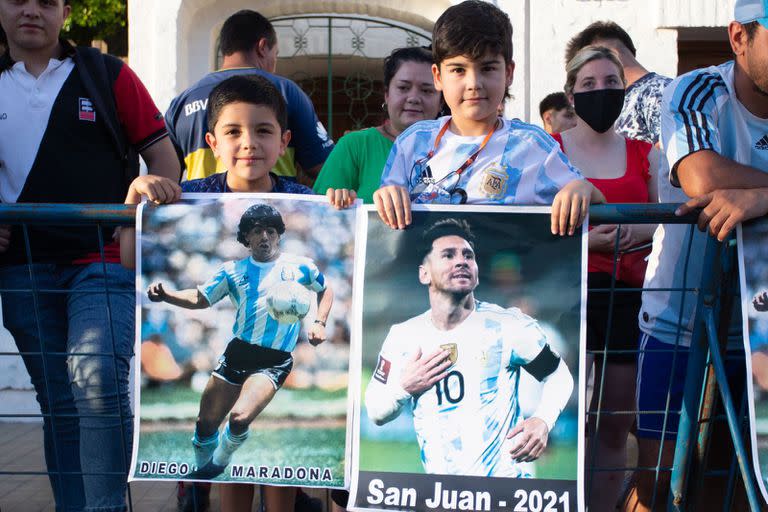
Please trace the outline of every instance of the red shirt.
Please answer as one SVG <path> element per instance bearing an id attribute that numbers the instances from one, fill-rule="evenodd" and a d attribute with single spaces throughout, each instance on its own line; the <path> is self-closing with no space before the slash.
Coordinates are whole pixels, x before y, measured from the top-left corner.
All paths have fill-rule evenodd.
<path id="1" fill-rule="evenodd" d="M 587 178 L 592 184 L 602 192 L 608 203 L 648 203 L 648 183 L 650 179 L 648 155 L 653 145 L 639 140 L 625 139 L 626 145 L 626 170 L 624 176 L 609 179 Z M 644 250 L 618 254 L 616 279 L 634 285 L 641 286 L 643 281 L 638 282 L 638 276 L 644 275 L 646 264 L 645 257 L 649 254 L 649 249 Z M 613 253 L 589 251 L 588 272 L 603 272 L 609 274 L 613 273 Z M 565 153 L 561 134 L 553 134 L 563 151 Z"/>

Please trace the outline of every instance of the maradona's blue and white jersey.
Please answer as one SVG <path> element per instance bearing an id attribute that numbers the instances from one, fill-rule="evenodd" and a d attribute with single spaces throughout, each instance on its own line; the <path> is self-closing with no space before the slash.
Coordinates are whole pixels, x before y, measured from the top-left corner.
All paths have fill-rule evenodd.
<path id="1" fill-rule="evenodd" d="M 268 314 L 266 303 L 266 297 L 271 286 L 283 280 L 295 280 L 313 292 L 325 290 L 325 278 L 311 259 L 290 254 L 282 253 L 274 262 L 258 262 L 251 257 L 223 264 L 212 278 L 197 288 L 211 306 L 228 295 L 237 310 L 233 331 L 233 336 L 249 343 L 277 350 L 291 352 L 295 347 L 300 329 L 300 323 L 289 324 L 279 323 Z"/>
<path id="2" fill-rule="evenodd" d="M 503 120 L 503 125 L 497 129 L 471 166 L 459 176 L 455 172 L 480 146 L 485 136 L 471 137 L 456 135 L 447 129 L 433 157 L 427 161 L 428 152 L 432 150 L 439 131 L 449 118 L 443 117 L 436 120 L 419 121 L 398 136 L 388 158 L 381 180 L 382 186 L 396 185 L 408 188 L 413 203 L 456 203 L 462 196 L 450 193 L 458 188 L 465 192 L 467 204 L 551 205 L 558 191 L 570 181 L 583 178 L 581 173 L 571 165 L 554 140 L 541 128 L 516 120 Z"/>
<path id="3" fill-rule="evenodd" d="M 476 302 L 474 311 L 457 327 L 448 331 L 438 330 L 431 322 L 431 310 L 391 328 L 381 350 L 377 368 L 366 391 L 365 402 L 368 416 L 381 424 L 395 418 L 405 403 L 411 400 L 414 412 L 414 425 L 425 469 L 428 473 L 507 477 L 530 477 L 525 465 L 514 462 L 509 454 L 509 447 L 504 445 L 508 431 L 522 419 L 518 399 L 518 388 L 521 368 L 535 359 L 546 345 L 546 338 L 536 321 L 516 308 L 505 309 L 489 303 Z M 399 385 L 402 368 L 419 348 L 425 356 L 442 348 L 451 350 L 452 365 L 444 379 L 417 397 L 412 397 Z"/>
<path id="4" fill-rule="evenodd" d="M 768 121 L 754 116 L 737 99 L 734 86 L 733 61 L 719 65 L 693 71 L 675 79 L 664 92 L 662 104 L 662 143 L 666 158 L 662 158 L 659 181 L 659 201 L 666 203 L 686 202 L 689 198 L 678 185 L 675 172 L 678 162 L 690 154 L 702 150 L 710 150 L 735 161 L 768 172 Z M 703 254 L 707 235 L 688 225 L 660 225 L 654 236 L 653 249 L 649 259 L 644 288 L 678 289 L 699 287 L 702 276 L 703 266 L 699 255 Z M 676 291 L 643 291 L 642 306 L 639 317 L 640 329 L 664 343 L 675 344 L 680 323 L 681 345 L 690 345 L 695 318 L 694 314 L 697 303 L 695 292 L 687 295 L 683 302 L 683 293 Z M 738 306 L 734 312 L 735 323 L 731 327 L 732 331 L 740 329 L 741 318 Z"/>

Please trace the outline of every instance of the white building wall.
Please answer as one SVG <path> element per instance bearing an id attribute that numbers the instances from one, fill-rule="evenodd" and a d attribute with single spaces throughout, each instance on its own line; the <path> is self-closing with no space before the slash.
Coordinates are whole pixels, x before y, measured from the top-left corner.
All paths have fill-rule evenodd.
<path id="1" fill-rule="evenodd" d="M 496 0 L 496 4 L 510 15 L 514 29 L 516 72 L 511 92 L 514 98 L 507 108 L 507 115 L 538 122 L 538 102 L 548 93 L 561 90 L 564 80 L 564 49 L 569 38 L 595 20 L 613 20 L 628 30 L 638 49 L 638 58 L 647 68 L 674 77 L 677 67 L 677 27 L 726 26 L 732 16 L 734 0 Z M 241 8 L 252 8 L 268 17 L 306 13 L 352 13 L 397 20 L 428 29 L 446 7 L 457 1 L 403 0 L 287 0 L 279 2 L 272 0 L 128 0 L 130 64 L 144 81 L 160 108 L 164 110 L 175 95 L 213 68 L 217 32 L 226 16 Z"/>
<path id="2" fill-rule="evenodd" d="M 511 17 L 516 34 L 525 34 L 520 43 L 515 36 L 515 56 L 518 70 L 512 90 L 516 99 L 507 110 L 508 114 L 539 124 L 538 104 L 543 97 L 552 92 L 560 91 L 565 81 L 565 48 L 569 39 L 592 22 L 600 20 L 613 20 L 627 30 L 636 46 L 638 60 L 648 69 L 669 76 L 675 76 L 677 69 L 677 27 L 701 27 L 726 26 L 732 17 L 734 0 L 720 1 L 692 0 L 503 0 L 498 3 Z M 529 4 L 527 18 L 520 8 L 520 4 Z M 527 40 L 528 48 L 523 47 Z"/>

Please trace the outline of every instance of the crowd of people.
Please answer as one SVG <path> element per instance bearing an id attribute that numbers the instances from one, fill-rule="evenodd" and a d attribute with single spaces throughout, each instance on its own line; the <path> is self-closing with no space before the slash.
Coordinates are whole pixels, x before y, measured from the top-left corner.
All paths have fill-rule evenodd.
<path id="1" fill-rule="evenodd" d="M 547 131 L 519 120 L 499 116 L 515 72 L 510 17 L 491 3 L 468 0 L 448 8 L 435 23 L 431 48 L 396 49 L 384 62 L 384 123 L 343 136 L 334 147 L 306 94 L 293 82 L 276 74 L 277 39 L 270 21 L 254 11 L 239 11 L 226 20 L 221 31 L 222 66 L 179 95 L 163 117 L 137 75 L 122 61 L 92 49 L 75 48 L 59 36 L 71 9 L 69 0 L 0 0 L 0 22 L 5 50 L 0 59 L 0 199 L 4 203 L 137 203 L 144 197 L 156 203 L 175 203 L 183 192 L 264 192 L 326 195 L 333 207 L 349 208 L 357 197 L 374 204 L 385 225 L 404 230 L 411 222 L 411 204 L 552 205 L 551 233 L 560 236 L 574 235 L 594 202 L 680 202 L 679 215 L 701 208 L 697 227 L 724 241 L 739 222 L 768 214 L 768 74 L 768 5 L 761 0 L 737 0 L 728 32 L 734 60 L 670 79 L 643 68 L 629 33 L 613 22 L 595 22 L 573 37 L 565 51 L 566 81 L 563 92 L 546 98 L 540 109 Z M 127 386 L 134 334 L 134 230 L 0 226 L 0 283 L 4 322 L 23 356 L 43 412 L 45 458 L 58 511 L 125 511 L 126 478 L 133 432 Z M 589 287 L 631 291 L 611 294 L 614 318 L 610 330 L 606 294 L 589 293 L 587 331 L 596 389 L 590 411 L 619 412 L 589 419 L 587 459 L 590 510 L 613 510 L 621 499 L 627 436 L 635 421 L 634 410 L 670 410 L 671 415 L 638 414 L 639 467 L 671 466 L 688 350 L 696 318 L 696 301 L 675 290 L 701 280 L 702 263 L 688 253 L 699 254 L 707 235 L 694 232 L 688 249 L 689 225 L 601 226 L 589 232 Z M 244 439 L 251 416 L 234 409 L 223 426 L 199 420 L 191 444 L 202 468 L 220 465 Z M 637 512 L 665 505 L 670 475 L 638 470 L 623 508 Z M 201 218 L 167 234 L 160 226 L 158 244 L 170 236 L 190 246 L 188 254 L 164 254 L 177 268 L 193 266 L 200 245 L 225 245 Z M 536 457 L 553 421 L 550 416 L 522 419 L 501 429 L 521 435 L 525 446 L 509 456 Z M 242 236 L 258 264 L 277 262 L 279 252 L 258 253 L 276 245 L 283 233 L 276 225 L 256 220 Z M 201 286 L 203 275 L 181 295 L 150 287 L 147 298 L 193 309 L 209 307 L 224 295 Z M 285 379 L 266 380 L 276 367 L 258 365 L 241 369 L 243 381 L 216 380 L 217 392 L 235 396 L 243 389 L 277 390 Z M 310 284 L 319 295 L 318 316 L 306 336 L 313 343 L 323 343 L 332 333 L 322 301 L 331 296 L 321 279 Z M 265 488 L 268 512 L 300 509 L 295 488 Z M 223 486 L 221 510 L 243 510 L 253 500 L 253 486 Z M 322 259 L 348 242 L 348 235 L 337 229 L 338 248 L 314 247 L 318 268 L 341 283 L 350 272 Z M 209 363 L 232 336 L 195 311 L 194 318 L 212 346 Z M 450 356 L 444 351 L 413 359 L 413 370 L 439 379 Z M 452 307 L 459 315 L 433 327 L 448 331 L 458 327 L 477 304 L 466 292 Z M 205 510 L 208 488 L 196 485 L 180 505 L 186 510 Z M 269 347 L 265 337 L 242 339 L 231 340 L 256 359 Z M 429 281 L 430 295 L 449 301 L 456 297 Z M 337 304 L 350 308 L 350 291 L 335 291 Z M 428 387 L 422 383 L 400 399 L 414 399 Z M 184 109 L 188 103 L 203 100 L 206 109 Z M 429 251 L 452 237 L 435 236 Z M 139 154 L 148 172 L 138 177 Z M 450 264 L 467 269 L 466 256 Z"/>

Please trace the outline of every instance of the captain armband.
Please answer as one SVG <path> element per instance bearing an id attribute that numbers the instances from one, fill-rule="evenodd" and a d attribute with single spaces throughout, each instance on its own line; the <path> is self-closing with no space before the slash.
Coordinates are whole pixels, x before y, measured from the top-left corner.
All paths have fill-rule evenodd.
<path id="1" fill-rule="evenodd" d="M 523 366 L 524 369 L 540 382 L 542 381 L 556 370 L 561 359 L 550 347 L 548 343 L 531 362 Z"/>

